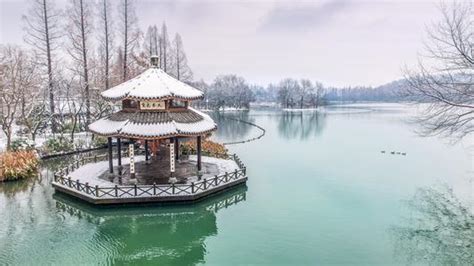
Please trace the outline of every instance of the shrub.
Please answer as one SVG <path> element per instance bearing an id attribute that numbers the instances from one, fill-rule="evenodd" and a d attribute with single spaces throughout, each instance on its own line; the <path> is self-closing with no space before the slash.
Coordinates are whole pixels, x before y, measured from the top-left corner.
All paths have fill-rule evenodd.
<path id="1" fill-rule="evenodd" d="M 93 141 L 93 147 L 97 147 L 106 145 L 108 142 L 107 143 L 107 139 L 106 137 L 102 137 L 102 136 L 95 135 Z"/>
<path id="2" fill-rule="evenodd" d="M 77 123 L 74 127 L 74 123 L 70 122 L 68 122 L 64 124 L 62 128 L 62 132 L 67 133 L 71 133 L 73 130 L 73 128 L 75 132 L 77 132 L 81 131 L 82 128 L 84 128 L 83 124 L 79 123 Z"/>
<path id="3" fill-rule="evenodd" d="M 34 143 L 26 139 L 17 139 L 13 141 L 12 142 L 10 148 L 11 151 L 32 150 L 33 150 L 35 145 L 34 144 Z"/>
<path id="4" fill-rule="evenodd" d="M 203 140 L 201 144 L 202 144 L 202 154 L 207 155 L 215 157 L 226 157 L 227 155 L 227 150 L 224 145 L 208 140 Z M 182 143 L 180 147 L 183 154 L 188 154 L 195 153 L 197 145 L 196 140 L 193 140 Z"/>
<path id="5" fill-rule="evenodd" d="M 53 153 L 70 151 L 74 149 L 74 147 L 73 143 L 64 137 L 62 136 L 58 136 L 60 137 L 49 139 L 47 140 L 44 145 L 44 150 L 48 153 Z"/>
<path id="6" fill-rule="evenodd" d="M 27 178 L 34 176 L 37 172 L 39 160 L 36 151 L 11 151 L 0 154 L 0 181 L 15 180 Z"/>

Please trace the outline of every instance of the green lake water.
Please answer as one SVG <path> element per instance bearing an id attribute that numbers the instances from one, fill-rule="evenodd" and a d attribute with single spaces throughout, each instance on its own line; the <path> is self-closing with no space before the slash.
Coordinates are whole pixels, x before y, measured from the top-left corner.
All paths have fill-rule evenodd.
<path id="1" fill-rule="evenodd" d="M 44 162 L 40 177 L 29 181 L 0 184 L 0 264 L 27 265 L 127 264 L 174 265 L 208 264 L 213 265 L 255 264 L 282 265 L 322 265 L 329 264 L 378 265 L 383 264 L 472 265 L 474 261 L 473 178 L 473 140 L 467 139 L 452 145 L 446 139 L 418 137 L 414 132 L 417 127 L 409 122 L 414 109 L 402 105 L 380 104 L 329 108 L 323 111 L 288 112 L 269 110 L 213 114 L 220 128 L 214 138 L 224 143 L 258 137 L 260 129 L 233 120 L 241 119 L 257 124 L 266 129 L 266 135 L 259 140 L 229 147 L 230 151 L 238 154 L 247 167 L 249 179 L 247 184 L 191 205 L 154 206 L 118 208 L 97 208 L 54 192 L 50 184 L 53 172 L 66 158 Z M 391 155 L 391 151 L 407 153 Z"/>

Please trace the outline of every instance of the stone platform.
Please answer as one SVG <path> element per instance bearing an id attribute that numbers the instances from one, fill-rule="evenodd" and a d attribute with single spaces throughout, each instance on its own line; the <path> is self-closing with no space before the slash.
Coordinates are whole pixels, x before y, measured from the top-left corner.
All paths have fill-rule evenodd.
<path id="1" fill-rule="evenodd" d="M 201 175 L 197 176 L 196 157 L 191 155 L 187 159 L 177 162 L 175 176 L 178 182 L 170 182 L 169 164 L 165 161 L 160 162 L 157 157 L 154 161 L 145 161 L 144 155 L 135 157 L 136 167 L 136 179 L 131 179 L 128 171 L 129 167 L 128 158 L 122 158 L 122 168 L 115 167 L 113 175 L 108 172 L 108 162 L 92 160 L 88 158 L 82 158 L 56 173 L 52 186 L 58 191 L 80 198 L 94 204 L 119 204 L 128 203 L 161 202 L 192 201 L 246 182 L 247 178 L 245 167 L 238 157 L 234 155 L 227 159 L 202 156 L 202 167 Z"/>

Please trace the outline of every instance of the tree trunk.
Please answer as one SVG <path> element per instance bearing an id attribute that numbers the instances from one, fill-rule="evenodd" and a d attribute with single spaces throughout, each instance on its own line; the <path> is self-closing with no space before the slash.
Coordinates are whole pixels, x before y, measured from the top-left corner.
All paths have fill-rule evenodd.
<path id="1" fill-rule="evenodd" d="M 107 2 L 108 1 L 104 0 L 104 16 L 105 44 L 105 89 L 107 90 L 109 87 L 109 30 L 108 26 L 107 9 Z"/>
<path id="2" fill-rule="evenodd" d="M 128 11 L 127 0 L 124 0 L 124 27 L 124 50 L 123 73 L 123 81 L 126 81 L 127 77 L 127 68 L 128 48 Z"/>
<path id="3" fill-rule="evenodd" d="M 47 10 L 47 5 L 46 0 L 43 0 L 43 10 L 45 27 L 46 49 L 47 58 L 48 80 L 49 103 L 49 105 L 52 118 L 52 129 L 53 133 L 57 131 L 57 126 L 56 122 L 54 118 L 55 109 L 54 98 L 54 94 L 52 68 L 51 49 L 49 31 L 48 21 Z"/>
<path id="4" fill-rule="evenodd" d="M 6 147 L 7 150 L 10 150 L 11 146 L 11 138 L 12 136 L 11 127 L 5 131 L 6 136 L 7 140 Z"/>
<path id="5" fill-rule="evenodd" d="M 85 90 L 86 104 L 86 124 L 88 125 L 91 123 L 90 104 L 89 79 L 88 74 L 87 56 L 86 41 L 86 39 L 84 22 L 84 13 L 83 0 L 81 0 L 79 4 L 80 4 L 81 20 L 81 33 L 82 45 L 83 67 L 83 71 L 85 87 L 84 90 Z"/>

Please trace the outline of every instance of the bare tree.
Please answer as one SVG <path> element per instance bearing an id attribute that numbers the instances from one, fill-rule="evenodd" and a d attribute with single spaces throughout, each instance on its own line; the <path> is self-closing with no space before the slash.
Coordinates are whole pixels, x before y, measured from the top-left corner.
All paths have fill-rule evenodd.
<path id="1" fill-rule="evenodd" d="M 48 111 L 47 106 L 42 103 L 31 99 L 31 95 L 24 95 L 21 100 L 20 104 L 19 123 L 24 126 L 27 132 L 30 136 L 31 140 L 35 141 L 37 135 L 44 131 L 47 126 L 47 124 L 50 120 L 51 116 Z M 37 96 L 41 91 L 35 91 Z"/>
<path id="2" fill-rule="evenodd" d="M 180 35 L 181 34 L 176 33 L 173 43 L 174 69 L 174 75 L 178 80 L 191 81 L 193 75 L 192 71 L 188 65 L 187 58 L 184 49 L 182 39 Z"/>
<path id="3" fill-rule="evenodd" d="M 121 0 L 119 7 L 119 15 L 121 20 L 121 24 L 122 46 L 123 44 L 122 51 L 123 49 L 122 57 L 123 65 L 122 80 L 125 81 L 130 78 L 129 67 L 130 69 L 130 58 L 138 44 L 140 33 L 137 27 L 137 18 L 135 12 L 135 8 L 133 0 Z"/>
<path id="4" fill-rule="evenodd" d="M 310 80 L 304 79 L 303 78 L 300 82 L 299 91 L 298 89 L 299 95 L 299 106 L 301 110 L 304 106 L 306 98 L 312 89 L 313 86 Z"/>
<path id="5" fill-rule="evenodd" d="M 17 47 L 11 46 L 0 47 L 0 101 L 1 107 L 0 112 L 0 123 L 3 131 L 7 138 L 7 149 L 10 149 L 13 133 L 14 135 L 13 128 L 14 123 L 18 117 L 18 113 L 21 107 L 22 101 L 28 93 L 36 88 L 38 79 L 37 69 L 37 65 L 25 51 Z"/>
<path id="6" fill-rule="evenodd" d="M 167 29 L 166 23 L 164 21 L 161 28 L 161 33 L 160 37 L 161 39 L 160 43 L 161 45 L 160 60 L 162 63 L 162 67 L 164 72 L 168 73 L 169 62 L 168 59 L 170 55 L 169 50 L 170 52 L 170 44 Z"/>
<path id="7" fill-rule="evenodd" d="M 149 26 L 145 35 L 144 46 L 143 44 L 144 51 L 146 55 L 148 58 L 153 55 L 157 55 L 158 47 L 158 38 L 159 38 L 157 29 L 156 25 L 154 26 Z"/>
<path id="8" fill-rule="evenodd" d="M 154 25 L 152 30 L 153 32 L 153 43 L 154 49 L 153 54 L 155 55 L 159 55 L 159 42 L 160 38 L 157 26 L 155 25 Z"/>
<path id="9" fill-rule="evenodd" d="M 111 15 L 111 5 L 109 0 L 101 0 L 99 8 L 100 12 L 99 17 L 100 24 L 99 22 L 99 53 L 100 55 L 103 75 L 104 89 L 108 89 L 110 86 L 110 71 L 112 58 L 113 44 L 113 39 L 114 39 L 112 22 Z"/>
<path id="10" fill-rule="evenodd" d="M 448 5 L 441 5 L 442 20 L 428 29 L 429 39 L 426 45 L 426 55 L 420 59 L 418 71 L 407 71 L 408 87 L 405 94 L 418 102 L 425 102 L 428 106 L 418 120 L 422 126 L 421 133 L 425 135 L 438 135 L 449 136 L 460 139 L 474 132 L 474 18 L 473 2 L 455 2 Z M 430 64 L 426 63 L 424 59 L 430 60 Z"/>
<path id="11" fill-rule="evenodd" d="M 68 9 L 69 19 L 67 34 L 68 35 L 71 47 L 68 51 L 74 63 L 73 73 L 76 74 L 80 77 L 80 83 L 84 93 L 85 103 L 86 123 L 91 124 L 91 106 L 90 91 L 89 68 L 88 63 L 91 43 L 89 39 L 92 31 L 92 10 L 89 2 L 82 0 L 71 0 L 71 5 Z"/>
<path id="12" fill-rule="evenodd" d="M 244 78 L 234 75 L 218 75 L 215 79 L 211 85 L 207 93 L 208 95 L 206 100 L 206 104 L 211 106 L 213 109 L 217 109 L 226 107 L 243 108 L 249 108 L 250 103 L 253 99 L 253 95 L 248 84 Z"/>
<path id="13" fill-rule="evenodd" d="M 26 33 L 25 38 L 25 42 L 31 45 L 36 50 L 36 54 L 40 56 L 39 61 L 45 66 L 48 79 L 48 90 L 49 106 L 51 114 L 53 116 L 55 111 L 54 96 L 55 92 L 54 83 L 54 76 L 53 69 L 55 56 L 53 52 L 58 48 L 61 35 L 61 31 L 59 21 L 60 12 L 56 9 L 51 0 L 32 0 L 28 14 L 23 16 L 23 20 L 26 22 L 24 29 Z M 55 122 L 53 119 L 52 128 L 55 132 Z"/>
<path id="14" fill-rule="evenodd" d="M 283 80 L 279 83 L 278 96 L 281 106 L 285 107 L 286 108 L 293 108 L 296 102 L 295 97 L 296 96 L 300 86 L 297 80 L 289 78 Z"/>
<path id="15" fill-rule="evenodd" d="M 72 76 L 58 81 L 58 86 L 62 94 L 62 98 L 59 101 L 58 112 L 58 123 L 60 130 L 61 138 L 65 133 L 69 133 L 71 142 L 75 141 L 74 140 L 76 130 L 79 130 L 80 124 L 81 116 L 85 109 L 84 96 L 83 98 L 84 91 L 80 82 L 78 82 L 78 76 Z"/>

